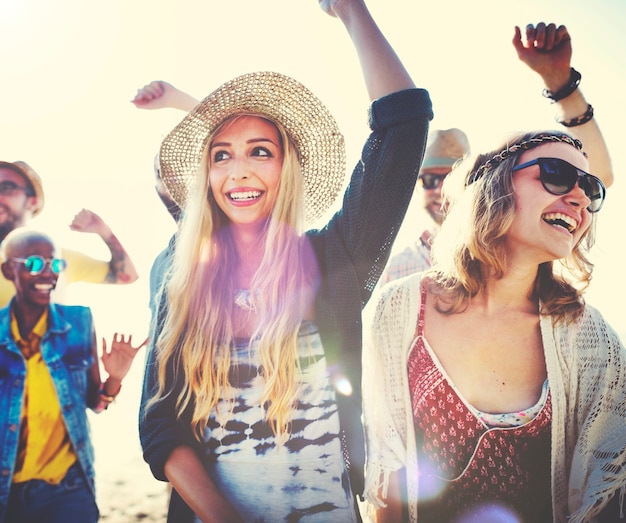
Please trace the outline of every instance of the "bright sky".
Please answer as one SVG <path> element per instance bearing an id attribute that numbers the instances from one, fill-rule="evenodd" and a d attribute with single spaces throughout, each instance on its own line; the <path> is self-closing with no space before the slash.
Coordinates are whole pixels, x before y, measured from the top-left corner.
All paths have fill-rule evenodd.
<path id="1" fill-rule="evenodd" d="M 353 49 L 341 24 L 322 13 L 316 0 L 125 0 L 0 0 L 0 68 L 3 72 L 0 105 L 0 159 L 28 161 L 43 177 L 48 202 L 40 220 L 67 244 L 99 256 L 107 256 L 100 242 L 88 235 L 69 232 L 67 225 L 82 206 L 94 210 L 110 224 L 131 254 L 141 274 L 141 280 L 125 289 L 87 286 L 73 290 L 73 298 L 93 306 L 101 330 L 116 329 L 143 336 L 147 324 L 148 272 L 153 258 L 164 246 L 175 228 L 153 191 L 152 159 L 162 138 L 183 115 L 175 110 L 140 111 L 129 102 L 138 88 L 155 79 L 166 80 L 200 98 L 231 76 L 254 70 L 277 70 L 299 79 L 323 99 L 337 118 L 347 140 L 349 165 L 355 162 L 365 134 L 367 99 Z M 626 332 L 622 300 L 626 293 L 623 265 L 625 251 L 617 213 L 626 196 L 625 164 L 619 140 L 626 114 L 622 108 L 626 53 L 626 4 L 621 0 L 560 0 L 420 2 L 404 0 L 369 0 L 369 7 L 417 82 L 430 91 L 435 111 L 434 128 L 460 127 L 467 132 L 476 152 L 511 130 L 556 127 L 549 102 L 541 96 L 540 78 L 518 61 L 511 44 L 514 26 L 542 21 L 566 24 L 573 37 L 573 64 L 582 74 L 581 88 L 594 107 L 612 155 L 616 179 L 598 221 L 599 238 L 594 253 L 597 270 L 589 298 L 621 333 Z"/>

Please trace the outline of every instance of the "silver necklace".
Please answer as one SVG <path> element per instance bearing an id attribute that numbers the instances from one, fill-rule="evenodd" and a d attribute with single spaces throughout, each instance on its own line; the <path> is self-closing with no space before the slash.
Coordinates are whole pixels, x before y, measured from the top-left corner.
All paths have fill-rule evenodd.
<path id="1" fill-rule="evenodd" d="M 246 311 L 255 311 L 256 307 L 252 301 L 251 294 L 249 289 L 236 289 L 234 299 L 234 304 L 239 308 Z"/>

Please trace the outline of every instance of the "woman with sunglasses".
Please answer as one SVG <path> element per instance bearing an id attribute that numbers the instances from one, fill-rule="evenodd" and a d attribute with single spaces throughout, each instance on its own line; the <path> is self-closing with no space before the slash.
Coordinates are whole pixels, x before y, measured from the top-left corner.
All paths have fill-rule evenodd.
<path id="1" fill-rule="evenodd" d="M 2 466 L 0 478 L 0 523 L 64 523 L 69 521 L 96 522 L 98 518 L 94 481 L 94 457 L 86 411 L 87 407 L 99 413 L 107 408 L 118 393 L 138 349 L 131 346 L 131 339 L 115 334 L 109 352 L 104 338 L 102 357 L 99 361 L 91 311 L 88 307 L 53 304 L 50 300 L 60 274 L 66 267 L 66 261 L 58 257 L 59 251 L 49 236 L 34 230 L 19 228 L 9 233 L 2 243 L 2 275 L 15 286 L 15 296 L 7 307 L 0 309 L 0 455 Z M 101 383 L 99 366 L 100 361 L 109 377 Z"/>
<path id="2" fill-rule="evenodd" d="M 615 521 L 613 511 L 626 490 L 626 352 L 617 335 L 596 309 L 584 303 L 583 292 L 591 280 L 592 267 L 585 254 L 593 243 L 595 218 L 606 196 L 603 183 L 587 172 L 588 163 L 579 141 L 559 132 L 537 132 L 516 136 L 496 150 L 468 160 L 453 170 L 443 186 L 449 210 L 433 246 L 433 266 L 427 271 L 388 283 L 378 301 L 364 351 L 364 417 L 367 440 L 366 498 L 376 521 L 446 522 L 475 521 L 556 522 Z"/>

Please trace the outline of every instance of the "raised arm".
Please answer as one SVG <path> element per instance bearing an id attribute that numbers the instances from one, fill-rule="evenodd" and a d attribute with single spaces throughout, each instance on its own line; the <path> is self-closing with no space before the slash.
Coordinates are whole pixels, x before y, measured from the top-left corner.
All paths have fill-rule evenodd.
<path id="1" fill-rule="evenodd" d="M 354 44 L 361 66 L 369 96 L 372 101 L 391 93 L 415 87 L 413 81 L 397 55 L 375 22 L 363 0 L 318 0 L 321 7 L 325 12 L 340 19 L 346 28 Z"/>
<path id="2" fill-rule="evenodd" d="M 566 27 L 562 25 L 557 27 L 554 23 L 546 24 L 542 22 L 536 25 L 528 24 L 525 29 L 525 37 L 523 41 L 521 28 L 516 27 L 513 43 L 519 59 L 531 69 L 540 75 L 549 94 L 558 93 L 572 81 L 571 66 L 572 48 L 570 35 Z M 602 179 L 607 187 L 613 183 L 614 177 L 609 152 L 595 117 L 589 118 L 593 111 L 579 88 L 574 88 L 571 93 L 554 102 L 557 112 L 556 119 L 564 125 L 568 124 L 566 130 L 582 141 L 585 150 L 589 157 L 590 169 L 592 173 Z"/>
<path id="3" fill-rule="evenodd" d="M 135 96 L 131 101 L 137 108 L 144 109 L 150 109 L 173 108 L 182 110 L 188 112 L 200 101 L 187 93 L 164 81 L 152 81 L 138 90 Z"/>
<path id="4" fill-rule="evenodd" d="M 109 269 L 103 281 L 98 283 L 121 284 L 126 284 L 134 282 L 138 279 L 138 274 L 130 257 L 113 232 L 100 216 L 91 211 L 83 208 L 74 218 L 70 226 L 71 230 L 79 232 L 88 232 L 98 234 L 109 248 L 111 255 L 111 259 L 109 263 Z"/>

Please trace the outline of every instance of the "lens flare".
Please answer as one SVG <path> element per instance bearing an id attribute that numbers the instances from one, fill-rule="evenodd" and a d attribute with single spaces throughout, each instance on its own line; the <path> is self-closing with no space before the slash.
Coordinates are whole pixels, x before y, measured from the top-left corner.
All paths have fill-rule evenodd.
<path id="1" fill-rule="evenodd" d="M 454 521 L 454 523 L 522 523 L 521 517 L 514 512 L 511 508 L 495 503 L 485 503 L 474 507 L 465 512 Z"/>

